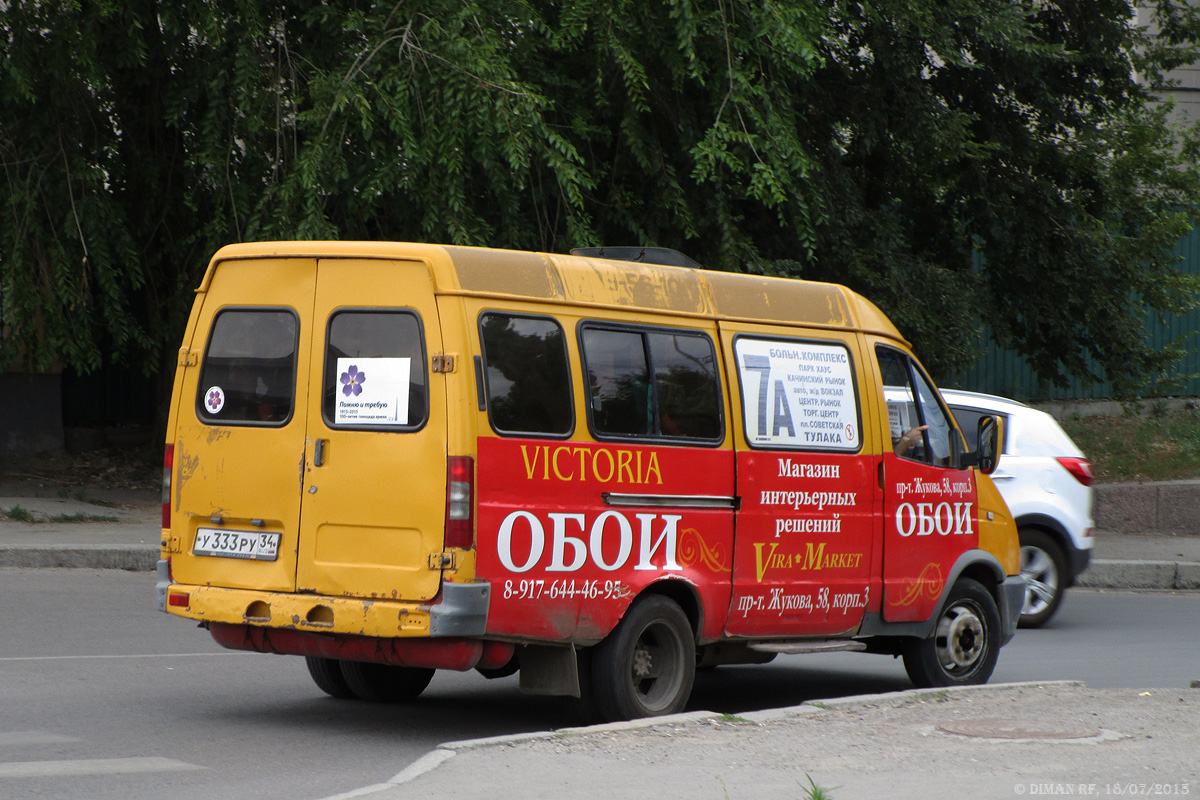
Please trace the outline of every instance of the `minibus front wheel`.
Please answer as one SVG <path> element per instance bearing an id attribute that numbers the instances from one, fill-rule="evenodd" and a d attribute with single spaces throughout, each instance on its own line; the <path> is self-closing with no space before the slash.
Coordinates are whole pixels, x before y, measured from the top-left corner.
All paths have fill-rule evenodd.
<path id="1" fill-rule="evenodd" d="M 676 713 L 684 709 L 692 689 L 695 673 L 695 640 L 688 618 L 678 604 L 664 596 L 650 595 L 634 603 L 611 634 L 593 649 L 591 667 L 596 709 L 609 722 Z"/>
<path id="2" fill-rule="evenodd" d="M 912 641 L 903 650 L 903 660 L 907 674 L 917 688 L 943 687 L 986 683 L 994 670 L 1000 649 L 1000 618 L 994 598 L 979 582 L 962 577 L 952 588 L 930 638 Z"/>

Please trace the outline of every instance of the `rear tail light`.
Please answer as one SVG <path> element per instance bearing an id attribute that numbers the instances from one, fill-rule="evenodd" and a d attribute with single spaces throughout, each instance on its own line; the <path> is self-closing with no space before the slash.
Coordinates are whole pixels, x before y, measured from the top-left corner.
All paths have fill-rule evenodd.
<path id="1" fill-rule="evenodd" d="M 444 547 L 470 548 L 473 544 L 474 488 L 474 467 L 473 458 L 464 456 L 448 457 L 446 525 Z"/>
<path id="2" fill-rule="evenodd" d="M 1084 458 L 1058 457 L 1056 460 L 1073 476 L 1084 486 L 1091 486 L 1094 481 L 1094 476 L 1090 462 Z"/>
<path id="3" fill-rule="evenodd" d="M 171 525 L 171 513 L 170 509 L 171 499 L 171 479 L 173 463 L 174 444 L 166 444 L 164 454 L 162 493 L 162 529 L 169 529 Z"/>

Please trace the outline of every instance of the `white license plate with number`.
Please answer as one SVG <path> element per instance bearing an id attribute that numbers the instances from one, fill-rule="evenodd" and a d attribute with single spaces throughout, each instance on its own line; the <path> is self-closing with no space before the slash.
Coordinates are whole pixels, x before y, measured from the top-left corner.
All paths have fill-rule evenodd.
<path id="1" fill-rule="evenodd" d="M 200 528 L 197 531 L 192 553 L 199 556 L 213 556 L 244 559 L 273 561 L 277 559 L 280 534 L 276 533 Z"/>

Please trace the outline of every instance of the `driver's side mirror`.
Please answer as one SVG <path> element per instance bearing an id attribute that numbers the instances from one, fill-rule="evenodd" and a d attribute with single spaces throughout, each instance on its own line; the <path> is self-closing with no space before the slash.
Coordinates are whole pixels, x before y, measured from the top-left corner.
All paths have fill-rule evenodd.
<path id="1" fill-rule="evenodd" d="M 996 417 L 989 415 L 985 415 L 979 419 L 977 430 L 976 462 L 980 472 L 986 475 L 992 474 L 996 469 L 1000 447 L 1000 429 Z"/>
<path id="2" fill-rule="evenodd" d="M 1000 447 L 1000 426 L 995 416 L 984 415 L 980 418 L 977 427 L 975 448 L 966 453 L 962 453 L 961 439 L 955 435 L 950 442 L 955 452 L 954 462 L 959 469 L 977 467 L 984 475 L 990 475 L 996 469 Z"/>

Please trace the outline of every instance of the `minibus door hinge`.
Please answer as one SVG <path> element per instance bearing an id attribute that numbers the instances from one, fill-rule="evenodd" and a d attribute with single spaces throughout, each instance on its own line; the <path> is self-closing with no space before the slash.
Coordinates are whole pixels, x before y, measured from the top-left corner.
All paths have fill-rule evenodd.
<path id="1" fill-rule="evenodd" d="M 196 352 L 190 350 L 187 346 L 180 347 L 178 358 L 178 366 L 183 367 L 188 367 L 195 366 L 198 362 L 197 356 Z"/>
<path id="2" fill-rule="evenodd" d="M 160 543 L 161 547 L 165 552 L 172 553 L 178 553 L 182 552 L 181 542 L 180 538 L 173 536 L 168 533 L 163 536 Z"/>
<path id="3" fill-rule="evenodd" d="M 436 570 L 455 569 L 455 554 L 452 550 L 451 552 L 437 552 L 429 554 L 429 570 Z"/>
<path id="4" fill-rule="evenodd" d="M 439 354 L 433 356 L 431 368 L 433 373 L 450 373 L 454 371 L 455 367 L 455 356 L 451 354 Z"/>

